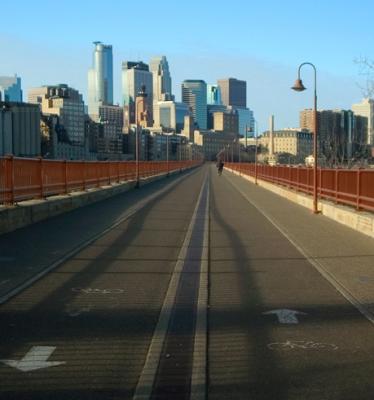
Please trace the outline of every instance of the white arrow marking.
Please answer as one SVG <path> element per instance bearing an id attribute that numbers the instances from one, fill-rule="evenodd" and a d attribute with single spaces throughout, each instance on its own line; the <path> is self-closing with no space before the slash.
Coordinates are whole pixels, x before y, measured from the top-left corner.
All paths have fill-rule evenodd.
<path id="1" fill-rule="evenodd" d="M 25 356 L 20 361 L 14 360 L 0 360 L 0 361 L 9 366 L 25 372 L 31 371 L 44 368 L 56 366 L 66 363 L 56 361 L 52 362 L 46 360 L 49 358 L 56 348 L 57 347 L 51 346 L 33 346 Z"/>
<path id="2" fill-rule="evenodd" d="M 298 320 L 296 316 L 298 314 L 302 315 L 306 315 L 306 313 L 294 310 L 284 309 L 276 309 L 278 310 L 273 310 L 266 312 L 262 313 L 265 315 L 276 314 L 280 323 L 283 324 L 298 324 Z"/>
<path id="3" fill-rule="evenodd" d="M 91 308 L 85 307 L 82 308 L 78 309 L 73 309 L 69 311 L 68 312 L 69 316 L 74 317 L 81 315 L 83 313 L 89 312 Z"/>
<path id="4" fill-rule="evenodd" d="M 15 260 L 15 258 L 13 257 L 6 257 L 2 256 L 1 258 L 0 256 L 0 262 L 11 262 Z"/>

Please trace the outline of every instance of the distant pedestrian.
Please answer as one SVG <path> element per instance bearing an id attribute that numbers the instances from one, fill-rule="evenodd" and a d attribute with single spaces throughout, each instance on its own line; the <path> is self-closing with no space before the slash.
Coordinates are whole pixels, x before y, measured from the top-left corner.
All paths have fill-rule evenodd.
<path id="1" fill-rule="evenodd" d="M 217 162 L 216 166 L 217 166 L 218 171 L 218 175 L 221 176 L 223 171 L 224 163 L 222 159 L 219 159 Z"/>

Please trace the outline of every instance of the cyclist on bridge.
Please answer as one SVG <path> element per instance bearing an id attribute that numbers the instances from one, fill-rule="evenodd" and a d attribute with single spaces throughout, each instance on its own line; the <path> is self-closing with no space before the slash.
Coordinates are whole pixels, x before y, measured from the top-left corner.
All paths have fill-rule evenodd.
<path id="1" fill-rule="evenodd" d="M 218 171 L 218 175 L 222 175 L 223 167 L 224 167 L 224 163 L 222 159 L 223 158 L 219 158 L 216 164 Z"/>

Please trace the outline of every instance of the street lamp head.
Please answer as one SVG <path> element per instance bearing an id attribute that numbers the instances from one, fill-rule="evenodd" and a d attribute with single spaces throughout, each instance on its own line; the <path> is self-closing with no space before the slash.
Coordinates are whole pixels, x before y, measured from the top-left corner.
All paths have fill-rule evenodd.
<path id="1" fill-rule="evenodd" d="M 306 88 L 303 84 L 301 79 L 296 79 L 294 86 L 293 85 L 292 89 L 299 92 L 306 90 Z"/>

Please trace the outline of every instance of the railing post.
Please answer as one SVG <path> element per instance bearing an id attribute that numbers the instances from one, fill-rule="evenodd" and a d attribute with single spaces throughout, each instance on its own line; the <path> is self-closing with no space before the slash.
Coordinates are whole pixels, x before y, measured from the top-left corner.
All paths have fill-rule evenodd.
<path id="1" fill-rule="evenodd" d="M 44 191 L 43 178 L 44 173 L 43 158 L 41 157 L 39 157 L 39 174 L 40 192 L 40 197 L 43 198 L 44 198 Z"/>
<path id="2" fill-rule="evenodd" d="M 299 192 L 299 188 L 300 174 L 300 167 L 298 164 L 297 169 L 297 177 L 296 188 L 297 192 Z"/>
<path id="3" fill-rule="evenodd" d="M 6 159 L 10 161 L 6 163 L 7 167 L 6 176 L 9 177 L 10 189 L 10 204 L 14 204 L 15 200 L 15 196 L 14 177 L 14 157 L 15 156 L 11 155 Z M 9 168 L 8 166 L 9 164 Z"/>
<path id="4" fill-rule="evenodd" d="M 86 161 L 84 160 L 82 161 L 83 165 L 83 190 L 86 191 Z"/>
<path id="5" fill-rule="evenodd" d="M 360 210 L 360 189 L 361 173 L 360 169 L 357 170 L 356 187 L 356 209 L 359 210 Z"/>
<path id="6" fill-rule="evenodd" d="M 108 180 L 108 184 L 111 185 L 111 161 L 108 160 L 107 163 L 107 168 Z"/>
<path id="7" fill-rule="evenodd" d="M 117 161 L 117 178 L 118 176 L 117 182 L 120 183 L 120 161 Z"/>
<path id="8" fill-rule="evenodd" d="M 68 192 L 68 187 L 67 170 L 68 166 L 67 165 L 67 161 L 65 158 L 64 163 L 64 182 L 65 194 L 69 193 Z"/>
<path id="9" fill-rule="evenodd" d="M 95 162 L 95 167 L 96 179 L 96 183 L 98 189 L 100 186 L 99 170 L 99 164 L 96 160 Z"/>
<path id="10" fill-rule="evenodd" d="M 310 170 L 308 166 L 307 169 L 307 186 L 306 190 L 307 194 L 310 194 L 309 187 L 309 174 L 310 176 L 309 172 Z"/>

